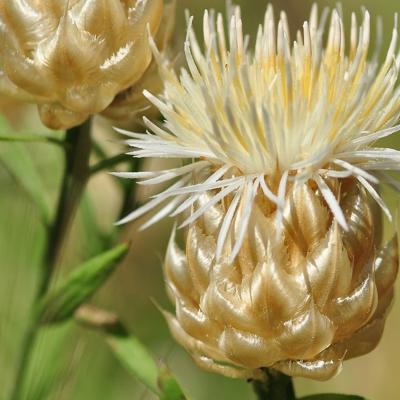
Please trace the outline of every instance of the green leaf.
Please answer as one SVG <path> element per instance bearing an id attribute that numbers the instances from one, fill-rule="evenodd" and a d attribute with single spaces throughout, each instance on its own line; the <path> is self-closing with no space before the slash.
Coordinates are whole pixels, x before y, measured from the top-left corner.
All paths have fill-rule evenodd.
<path id="1" fill-rule="evenodd" d="M 303 397 L 299 400 L 366 400 L 364 399 L 366 398 L 355 395 L 335 394 L 316 394 L 318 395 L 314 395 Z"/>
<path id="2" fill-rule="evenodd" d="M 158 369 L 156 364 L 151 355 L 143 344 L 136 338 L 130 335 L 120 335 L 110 335 L 107 341 L 118 359 L 126 369 L 132 373 L 145 385 L 152 391 L 159 394 L 159 392 L 157 381 L 158 379 Z"/>
<path id="3" fill-rule="evenodd" d="M 156 363 L 150 351 L 134 336 L 130 334 L 118 317 L 119 316 L 91 305 L 85 304 L 78 309 L 75 314 L 76 321 L 86 327 L 98 330 L 106 334 L 106 340 L 120 363 L 142 383 L 162 400 L 182 400 L 186 399 L 181 388 L 164 363 Z"/>
<path id="4" fill-rule="evenodd" d="M 30 154 L 28 148 L 20 143 L 9 143 L 3 146 L 0 156 L 0 161 L 15 180 L 30 197 L 38 209 L 44 222 L 49 223 L 51 215 L 45 188 L 41 178 L 34 164 Z"/>
<path id="5" fill-rule="evenodd" d="M 48 294 L 41 303 L 38 310 L 40 321 L 45 324 L 62 322 L 72 317 L 76 309 L 91 297 L 113 272 L 121 259 L 126 253 L 129 247 L 125 244 L 121 244 L 110 250 L 101 254 L 82 264 L 74 270 L 63 284 L 58 288 Z"/>
<path id="6" fill-rule="evenodd" d="M 165 366 L 161 366 L 159 370 L 158 384 L 161 390 L 160 400 L 181 400 L 186 399 L 178 383 Z"/>
<path id="7" fill-rule="evenodd" d="M 164 366 L 158 367 L 152 356 L 145 346 L 134 336 L 127 334 L 114 334 L 109 336 L 107 340 L 115 355 L 126 369 L 136 376 L 136 378 L 140 381 L 163 400 L 182 400 L 186 398 L 183 393 L 178 383 L 175 379 Z"/>

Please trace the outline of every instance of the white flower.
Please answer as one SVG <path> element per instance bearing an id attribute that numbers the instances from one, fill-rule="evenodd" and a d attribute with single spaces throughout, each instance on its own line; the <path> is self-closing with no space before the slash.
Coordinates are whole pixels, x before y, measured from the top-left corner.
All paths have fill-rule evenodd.
<path id="1" fill-rule="evenodd" d="M 400 89 L 397 85 L 400 63 L 398 47 L 397 16 L 390 46 L 384 63 L 379 67 L 376 54 L 369 59 L 370 35 L 370 14 L 364 10 L 362 23 L 358 26 L 356 14 L 352 14 L 350 44 L 347 50 L 343 21 L 339 10 L 332 10 L 327 44 L 323 43 L 324 28 L 330 12 L 326 9 L 319 20 L 316 4 L 312 9 L 310 17 L 294 40 L 290 38 L 286 14 L 282 13 L 276 28 L 272 5 L 267 8 L 263 25 L 259 28 L 254 51 L 249 50 L 249 38 L 242 33 L 242 23 L 239 7 L 231 8 L 228 42 L 225 34 L 222 15 L 206 11 L 204 15 L 204 51 L 199 45 L 192 28 L 191 18 L 184 48 L 188 69 L 183 69 L 178 76 L 152 46 L 159 61 L 165 88 L 163 95 L 158 98 L 147 92 L 146 96 L 161 112 L 165 120 L 161 125 L 145 120 L 148 130 L 147 134 L 126 133 L 132 137 L 126 143 L 135 149 L 130 154 L 136 157 L 161 157 L 186 159 L 190 162 L 180 168 L 151 172 L 115 173 L 120 177 L 143 179 L 140 183 L 148 185 L 176 180 L 174 184 L 119 222 L 124 223 L 135 219 L 163 203 L 163 207 L 146 223 L 145 228 L 168 215 L 175 216 L 189 209 L 204 192 L 209 191 L 213 194 L 208 202 L 190 214 L 181 226 L 189 224 L 227 196 L 233 197 L 219 231 L 216 253 L 220 257 L 232 220 L 237 224 L 235 245 L 231 254 L 231 260 L 237 255 L 244 237 L 255 196 L 261 193 L 276 204 L 278 223 L 290 188 L 310 180 L 318 188 L 340 226 L 347 231 L 347 223 L 340 205 L 329 185 L 329 178 L 356 178 L 390 218 L 390 212 L 374 187 L 380 180 L 394 182 L 385 171 L 399 171 L 400 152 L 394 149 L 375 147 L 375 142 L 400 130 Z"/>

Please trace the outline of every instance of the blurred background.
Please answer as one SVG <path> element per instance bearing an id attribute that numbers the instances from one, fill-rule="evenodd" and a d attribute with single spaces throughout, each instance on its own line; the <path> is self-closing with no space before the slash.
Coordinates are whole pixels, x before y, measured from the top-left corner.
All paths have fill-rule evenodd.
<path id="1" fill-rule="evenodd" d="M 54 209 L 62 168 L 62 153 L 57 147 L 38 143 L 25 144 L 0 143 L 0 400 L 6 400 L 11 386 L 20 342 L 25 325 L 29 317 L 29 310 L 44 245 L 45 233 L 37 211 L 30 199 L 31 190 L 38 192 L 45 204 Z M 155 357 L 164 360 L 173 371 L 191 399 L 254 399 L 251 386 L 245 382 L 226 378 L 201 371 L 192 362 L 190 358 L 172 339 L 163 318 L 154 303 L 170 309 L 165 293 L 161 267 L 163 257 L 173 221 L 165 221 L 143 232 L 138 231 L 141 220 L 122 228 L 121 237 L 131 243 L 129 256 L 91 302 L 117 313 L 133 333 L 149 346 Z M 28 384 L 24 390 L 26 399 L 48 400 L 119 400 L 128 399 L 146 400 L 155 398 L 119 365 L 99 333 L 91 332 L 72 323 L 68 323 L 55 327 L 43 329 L 36 346 Z M 371 400 L 400 399 L 399 361 L 400 301 L 395 302 L 387 323 L 383 338 L 377 349 L 367 356 L 346 362 L 343 371 L 338 377 L 324 383 L 295 379 L 295 385 L 299 395 L 327 392 L 348 393 L 362 395 Z M 91 180 L 68 239 L 56 276 L 56 282 L 79 262 L 89 258 L 107 247 L 107 239 L 122 208 L 122 192 L 120 182 L 106 173 L 100 173 Z M 41 133 L 48 132 L 39 122 L 35 108 L 0 98 L 0 128 L 3 133 Z M 368 7 L 373 21 L 378 15 L 382 18 L 384 30 L 384 50 L 388 45 L 392 30 L 395 12 L 400 11 L 399 0 L 347 0 L 343 5 L 343 12 L 348 26 L 351 11 L 360 11 L 362 6 Z M 194 16 L 196 29 L 201 26 L 203 8 L 214 8 L 224 12 L 224 0 L 178 0 L 176 47 L 181 47 L 185 29 L 184 9 L 189 9 Z M 312 2 L 307 0 L 272 0 L 277 11 L 286 10 L 293 31 L 298 30 L 308 15 Z M 119 143 L 120 139 L 106 120 L 97 117 L 94 128 L 95 138 L 111 156 L 125 150 Z M 263 17 L 267 2 L 259 0 L 235 1 L 241 5 L 245 31 L 253 36 Z M 398 201 L 392 192 L 384 194 L 391 207 L 397 207 Z M 150 194 L 139 190 L 132 202 L 141 200 Z M 400 137 L 392 140 L 391 146 L 400 148 Z M 321 1 L 317 4 L 335 6 L 335 1 Z M 62 133 L 54 132 L 54 136 L 61 137 Z M 400 279 L 396 286 L 400 290 Z"/>

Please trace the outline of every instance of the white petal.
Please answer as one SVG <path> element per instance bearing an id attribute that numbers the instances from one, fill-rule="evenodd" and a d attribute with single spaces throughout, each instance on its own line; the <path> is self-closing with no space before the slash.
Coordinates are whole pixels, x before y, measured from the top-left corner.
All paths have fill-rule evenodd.
<path id="1" fill-rule="evenodd" d="M 207 211 L 210 207 L 219 202 L 229 194 L 235 190 L 237 189 L 237 187 L 241 185 L 241 181 L 236 183 L 228 186 L 213 197 L 205 204 L 190 215 L 190 217 L 185 220 L 178 228 L 182 228 L 192 223 L 193 222 Z"/>

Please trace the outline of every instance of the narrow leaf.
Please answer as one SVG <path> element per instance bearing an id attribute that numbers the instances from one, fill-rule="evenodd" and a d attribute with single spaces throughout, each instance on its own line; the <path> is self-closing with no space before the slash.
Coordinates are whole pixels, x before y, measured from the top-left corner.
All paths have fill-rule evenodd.
<path id="1" fill-rule="evenodd" d="M 165 366 L 161 366 L 159 370 L 158 385 L 161 391 L 160 400 L 183 400 L 186 398 L 181 389 L 178 383 Z"/>
<path id="2" fill-rule="evenodd" d="M 185 400 L 186 398 L 177 381 L 163 363 L 156 363 L 150 351 L 134 336 L 130 333 L 119 319 L 117 315 L 90 305 L 85 304 L 78 309 L 75 314 L 76 321 L 87 327 L 101 331 L 105 334 L 106 340 L 115 355 L 122 365 L 150 390 L 162 400 Z"/>
<path id="3" fill-rule="evenodd" d="M 91 297 L 109 277 L 115 269 L 122 257 L 126 254 L 128 247 L 126 244 L 121 244 L 110 250 L 101 254 L 82 264 L 73 271 L 64 283 L 44 298 L 40 305 L 39 309 L 40 319 L 42 323 L 56 323 L 64 321 L 72 317 L 76 309 Z"/>
<path id="4" fill-rule="evenodd" d="M 144 345 L 134 336 L 127 334 L 123 335 L 115 333 L 109 336 L 107 340 L 114 353 L 124 367 L 134 375 L 141 382 L 153 392 L 158 395 L 161 400 L 182 400 L 186 399 L 178 383 L 168 370 L 164 365 L 158 366 L 150 353 Z"/>
<path id="5" fill-rule="evenodd" d="M 161 392 L 158 387 L 158 369 L 156 364 L 151 355 L 143 344 L 136 338 L 130 335 L 110 335 L 107 340 L 115 355 L 124 367 L 153 392 L 157 394 Z"/>

